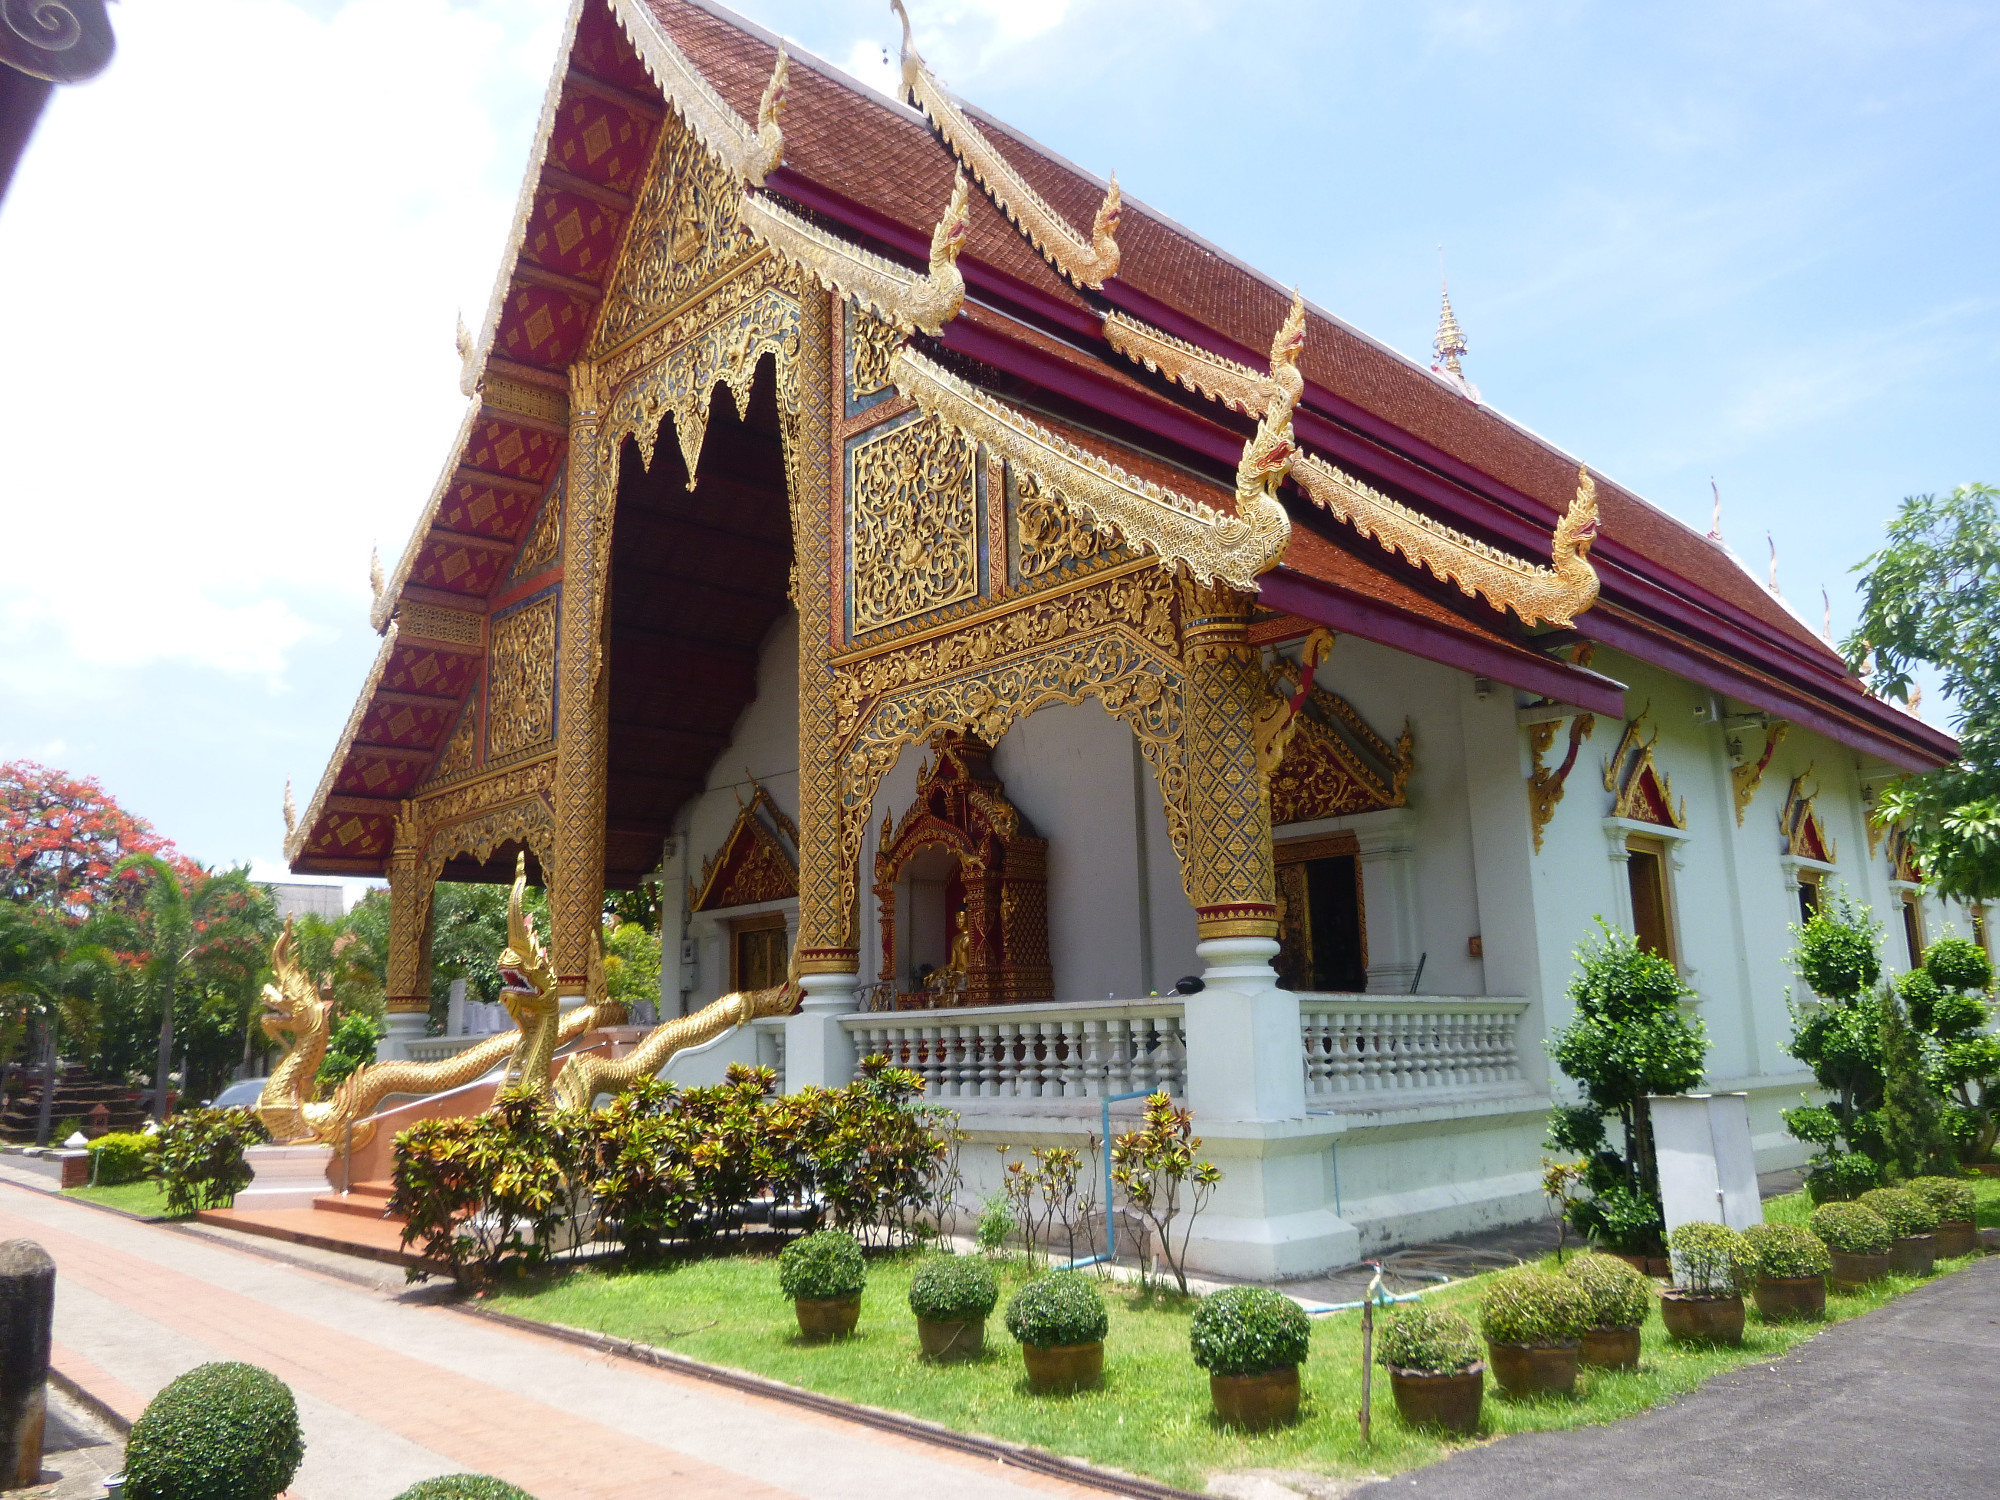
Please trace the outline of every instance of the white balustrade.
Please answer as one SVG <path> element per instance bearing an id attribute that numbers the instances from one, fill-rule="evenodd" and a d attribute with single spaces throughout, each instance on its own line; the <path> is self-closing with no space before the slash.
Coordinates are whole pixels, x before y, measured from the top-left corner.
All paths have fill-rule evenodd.
<path id="1" fill-rule="evenodd" d="M 1301 996 L 1301 1027 L 1308 1100 L 1322 1102 L 1503 1085 L 1523 1078 L 1517 1049 L 1519 1022 L 1528 1002 L 1509 999 L 1418 998 L 1382 1000 L 1364 996 Z"/>
<path id="2" fill-rule="evenodd" d="M 759 1018 L 751 1023 L 755 1040 L 757 1065 L 773 1067 L 776 1075 L 776 1094 L 785 1093 L 785 1017 L 779 1016 Z"/>
<path id="3" fill-rule="evenodd" d="M 425 1063 L 444 1061 L 489 1040 L 485 1034 L 414 1038 L 406 1044 L 407 1060 Z"/>
<path id="4" fill-rule="evenodd" d="M 1182 1002 L 1178 999 L 1039 1004 L 896 1012 L 863 1012 L 841 1018 L 859 1057 L 880 1054 L 923 1077 L 928 1096 L 946 1098 L 1085 1098 L 1164 1088 L 1173 1095 L 1185 1092 L 1186 1060 Z"/>

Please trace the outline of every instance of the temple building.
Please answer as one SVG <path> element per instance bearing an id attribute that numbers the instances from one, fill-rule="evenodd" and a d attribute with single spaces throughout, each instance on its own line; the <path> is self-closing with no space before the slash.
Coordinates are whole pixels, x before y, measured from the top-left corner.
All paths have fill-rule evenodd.
<path id="1" fill-rule="evenodd" d="M 706 0 L 575 0 L 490 308 L 463 348 L 467 408 L 430 499 L 373 605 L 382 646 L 316 792 L 288 831 L 296 873 L 387 875 L 392 892 L 389 1050 L 426 1048 L 428 906 L 437 880 L 509 880 L 522 850 L 550 894 L 552 962 L 565 997 L 589 993 L 606 892 L 658 881 L 666 909 L 662 1015 L 799 974 L 803 1004 L 674 1059 L 673 1076 L 707 1081 L 732 1060 L 773 1064 L 789 1088 L 846 1081 L 869 1052 L 917 1069 L 980 1143 L 1083 1144 L 1106 1097 L 1165 1087 L 1185 1099 L 1226 1182 L 1195 1232 L 1194 1264 L 1245 1275 L 1306 1274 L 1385 1246 L 1536 1216 L 1546 1110 L 1563 1089 L 1542 1043 L 1567 1020 L 1572 954 L 1600 914 L 1679 966 L 1710 1035 L 1709 1087 L 1748 1092 L 1762 1166 L 1804 1159 L 1777 1119 L 1811 1082 L 1787 1054 L 1790 926 L 1836 883 L 1877 910 L 1899 965 L 1965 913 L 1926 897 L 1898 834 L 1868 822 L 1875 787 L 1953 757 L 1950 738 L 1869 692 L 1833 648 L 1720 546 L 1493 410 L 1464 379 L 1456 318 L 1436 369 L 1391 350 L 942 89 L 905 29 L 901 98 L 887 98 Z M 993 1189 L 995 1152 L 966 1152 L 974 1196 Z"/>

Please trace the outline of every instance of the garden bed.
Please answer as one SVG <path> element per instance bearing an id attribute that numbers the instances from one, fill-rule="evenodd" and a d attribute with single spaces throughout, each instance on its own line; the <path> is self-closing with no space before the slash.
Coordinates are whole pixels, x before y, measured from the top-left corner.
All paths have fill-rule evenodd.
<path id="1" fill-rule="evenodd" d="M 646 1271 L 589 1271 L 499 1287 L 490 1304 L 517 1316 L 615 1336 L 859 1403 L 905 1412 L 960 1430 L 1035 1446 L 1200 1491 L 1211 1472 L 1248 1468 L 1285 1468 L 1337 1475 L 1396 1472 L 1436 1461 L 1464 1443 L 1409 1431 L 1397 1420 L 1384 1371 L 1375 1371 L 1373 1446 L 1362 1446 L 1355 1421 L 1360 1399 L 1360 1317 L 1351 1311 L 1314 1320 L 1312 1355 L 1302 1370 L 1303 1407 L 1297 1426 L 1250 1438 L 1223 1427 L 1211 1413 L 1207 1374 L 1192 1363 L 1189 1350 L 1190 1301 L 1106 1282 L 1110 1319 L 1102 1387 L 1064 1398 L 1028 1395 L 1019 1350 L 996 1326 L 982 1359 L 937 1367 L 919 1362 L 916 1322 L 905 1301 L 915 1258 L 888 1255 L 872 1259 L 858 1334 L 850 1340 L 813 1346 L 800 1340 L 792 1306 L 778 1291 L 776 1257 L 745 1252 L 679 1260 Z M 1691 1349 L 1669 1344 L 1656 1314 L 1646 1325 L 1639 1368 L 1629 1373 L 1586 1371 L 1574 1400 L 1509 1401 L 1489 1383 L 1480 1438 L 1616 1421 L 1685 1392 L 1717 1373 L 1777 1357 L 1826 1326 L 1875 1308 L 1923 1283 L 1897 1276 L 1854 1295 L 1830 1294 L 1826 1325 L 1768 1325 L 1752 1315 L 1740 1349 Z M 1474 1317 L 1483 1277 L 1428 1294 Z M 1003 1304 L 1028 1274 L 1017 1261 L 1000 1267 Z M 1982 1194 L 1982 1222 L 2000 1211 L 2000 1183 Z M 1790 1202 L 1776 1199 L 1771 1217 L 1790 1218 Z M 1941 1264 L 1940 1275 L 1970 1263 L 1969 1259 Z"/>

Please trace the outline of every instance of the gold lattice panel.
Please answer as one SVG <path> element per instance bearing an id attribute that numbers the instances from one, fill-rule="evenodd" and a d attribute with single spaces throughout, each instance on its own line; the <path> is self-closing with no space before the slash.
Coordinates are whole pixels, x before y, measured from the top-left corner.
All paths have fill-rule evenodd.
<path id="1" fill-rule="evenodd" d="M 548 743 L 554 736 L 554 681 L 558 595 L 553 593 L 494 620 L 490 672 L 489 756 L 497 760 Z"/>
<path id="2" fill-rule="evenodd" d="M 853 629 L 858 636 L 971 598 L 978 594 L 976 445 L 932 418 L 922 418 L 892 428 L 857 445 L 851 454 L 849 552 L 853 560 Z"/>

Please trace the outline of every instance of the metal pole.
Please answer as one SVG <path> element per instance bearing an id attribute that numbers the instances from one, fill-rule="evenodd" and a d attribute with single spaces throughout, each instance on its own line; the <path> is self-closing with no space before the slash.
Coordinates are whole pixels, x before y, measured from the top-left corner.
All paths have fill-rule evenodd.
<path id="1" fill-rule="evenodd" d="M 1112 1202 L 1113 1190 L 1111 1139 L 1109 1128 L 1109 1107 L 1111 1103 L 1127 1101 L 1137 1098 L 1149 1097 L 1153 1090 L 1142 1090 L 1101 1097 L 1101 1148 L 1103 1153 L 1104 1199 L 1107 1227 L 1107 1243 L 1103 1261 L 1108 1264 L 1116 1264 L 1116 1217 Z"/>

